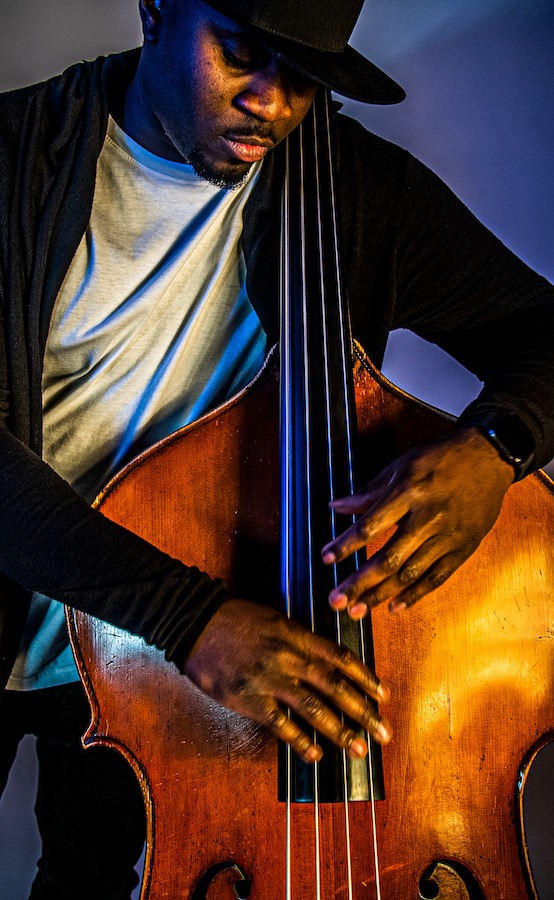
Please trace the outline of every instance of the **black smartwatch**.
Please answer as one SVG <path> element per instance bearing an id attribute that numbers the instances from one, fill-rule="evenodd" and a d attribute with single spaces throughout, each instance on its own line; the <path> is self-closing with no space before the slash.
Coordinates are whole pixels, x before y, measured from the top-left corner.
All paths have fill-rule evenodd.
<path id="1" fill-rule="evenodd" d="M 530 431 L 516 415 L 510 412 L 502 411 L 479 414 L 472 419 L 470 415 L 467 420 L 461 419 L 460 424 L 465 426 L 470 425 L 477 427 L 497 450 L 501 458 L 512 465 L 516 474 L 516 481 L 522 478 L 531 468 L 534 458 L 534 442 Z"/>

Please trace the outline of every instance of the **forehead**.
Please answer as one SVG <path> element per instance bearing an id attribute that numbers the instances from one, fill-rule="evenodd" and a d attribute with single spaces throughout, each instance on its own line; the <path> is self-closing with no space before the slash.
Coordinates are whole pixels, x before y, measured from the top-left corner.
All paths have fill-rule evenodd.
<path id="1" fill-rule="evenodd" d="M 255 37 L 249 29 L 200 0 L 172 0 L 171 5 L 172 14 L 170 24 L 173 28 L 189 30 L 198 28 L 216 32 L 225 31 L 238 36 L 240 35 L 256 44 L 257 42 Z"/>
<path id="2" fill-rule="evenodd" d="M 223 45 L 229 41 L 234 43 L 230 48 L 234 55 L 237 51 L 243 62 L 249 61 L 252 66 L 264 66 L 272 59 L 276 60 L 291 82 L 302 86 L 303 91 L 308 84 L 315 85 L 313 81 L 297 70 L 290 57 L 285 58 L 277 49 L 272 47 L 271 36 L 267 37 L 252 26 L 238 22 L 217 10 L 201 0 L 167 0 L 172 9 L 172 19 L 167 21 L 165 39 L 172 45 L 170 51 L 173 62 L 179 57 L 194 69 L 194 63 L 207 58 L 218 45 Z"/>

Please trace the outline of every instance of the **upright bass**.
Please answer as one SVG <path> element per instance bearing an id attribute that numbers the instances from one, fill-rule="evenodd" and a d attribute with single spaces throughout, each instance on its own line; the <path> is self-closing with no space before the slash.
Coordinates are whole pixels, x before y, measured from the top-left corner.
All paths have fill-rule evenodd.
<path id="1" fill-rule="evenodd" d="M 536 753 L 553 738 L 554 640 L 551 617 L 554 577 L 552 481 L 542 472 L 510 488 L 498 521 L 474 555 L 442 586 L 406 614 L 392 617 L 381 607 L 360 624 L 329 610 L 326 593 L 344 574 L 319 564 L 319 550 L 338 528 L 328 500 L 345 494 L 407 448 L 447 431 L 450 420 L 389 385 L 350 336 L 338 262 L 328 96 L 323 101 L 288 141 L 300 141 L 289 153 L 283 203 L 283 302 L 281 340 L 254 382 L 229 402 L 146 451 L 109 484 L 97 502 L 102 512 L 181 560 L 226 579 L 243 597 L 280 602 L 288 614 L 355 650 L 391 688 L 393 698 L 386 712 L 394 724 L 394 740 L 381 752 L 373 746 L 366 760 L 352 761 L 328 746 L 321 763 L 305 767 L 256 725 L 218 706 L 140 639 L 70 609 L 68 614 L 75 652 L 93 714 L 84 742 L 115 747 L 127 758 L 140 781 L 147 813 L 148 837 L 141 900 L 333 900 L 477 900 L 515 900 L 538 897 L 528 852 L 522 811 L 526 779 Z M 314 285 L 306 281 L 315 259 L 321 274 Z M 294 222 L 301 223 L 302 241 L 297 239 Z M 329 198 L 331 216 L 322 215 Z"/>

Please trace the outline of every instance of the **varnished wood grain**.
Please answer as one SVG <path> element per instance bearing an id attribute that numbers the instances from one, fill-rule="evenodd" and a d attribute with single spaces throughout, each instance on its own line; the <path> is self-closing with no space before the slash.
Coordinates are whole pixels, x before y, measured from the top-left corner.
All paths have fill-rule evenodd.
<path id="1" fill-rule="evenodd" d="M 382 607 L 373 614 L 377 672 L 393 689 L 387 713 L 395 729 L 394 741 L 383 752 L 387 799 L 376 804 L 382 900 L 417 898 L 419 878 L 433 860 L 455 860 L 471 870 L 488 900 L 519 900 L 534 893 L 525 880 L 518 853 L 515 794 L 520 764 L 535 742 L 553 727 L 554 663 L 554 579 L 552 482 L 537 474 L 510 489 L 499 520 L 477 552 L 448 582 L 405 614 L 394 618 Z M 142 898 L 153 900 L 189 898 L 202 872 L 215 862 L 229 858 L 241 864 L 253 879 L 252 900 L 285 900 L 286 809 L 277 799 L 276 746 L 255 726 L 227 712 L 204 697 L 143 641 L 79 614 L 72 614 L 82 675 L 95 713 L 86 741 L 114 744 L 126 755 L 140 778 L 148 810 L 149 847 Z M 255 594 L 262 578 L 272 600 L 278 588 L 279 475 L 277 422 L 278 394 L 276 368 L 270 364 L 258 380 L 231 403 L 144 454 L 108 486 L 99 503 L 103 512 L 179 558 L 225 578 L 245 595 Z M 353 900 L 373 900 L 376 896 L 369 803 L 350 803 L 347 812 L 341 804 L 319 806 L 321 894 L 314 893 L 314 809 L 310 804 L 294 805 L 290 896 L 296 900 L 348 898 L 345 813 L 350 819 Z M 369 473 L 401 450 L 449 427 L 448 421 L 389 386 L 360 355 L 355 373 L 363 468 Z M 209 894 L 210 900 L 232 898 L 232 875 L 224 872 Z M 445 886 L 440 896 L 466 898 L 465 890 Z"/>

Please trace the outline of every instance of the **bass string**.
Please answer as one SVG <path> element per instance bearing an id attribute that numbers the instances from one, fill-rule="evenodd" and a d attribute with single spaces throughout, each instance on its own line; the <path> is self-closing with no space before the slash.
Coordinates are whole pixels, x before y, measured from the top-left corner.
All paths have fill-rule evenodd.
<path id="1" fill-rule="evenodd" d="M 314 105 L 313 159 L 314 163 L 315 194 L 317 209 L 317 235 L 319 290 L 322 342 L 327 471 L 328 475 L 328 495 L 331 500 L 336 498 L 332 444 L 332 418 L 331 403 L 329 349 L 328 343 L 329 329 L 327 318 L 326 284 L 325 275 L 327 268 L 324 257 L 324 249 L 322 195 L 322 175 L 320 169 L 320 150 L 318 138 L 318 118 L 317 109 Z M 353 900 L 352 856 L 351 845 L 346 751 L 341 752 L 343 793 L 345 840 L 347 855 L 348 900 Z M 336 514 L 330 510 L 330 531 L 332 538 L 336 536 Z M 335 612 L 335 632 L 338 643 L 341 637 L 340 617 Z M 300 140 L 301 166 L 301 179 L 305 171 L 304 153 L 304 141 Z M 307 313 L 307 299 L 304 291 L 305 313 L 305 332 L 308 332 Z M 337 566 L 333 566 L 333 579 L 336 587 L 338 581 Z M 305 192 L 301 189 L 301 208 L 305 207 Z M 353 474 L 350 470 L 349 483 L 353 481 Z M 314 814 L 319 818 L 319 810 L 314 810 Z M 347 423 L 347 435 L 351 434 Z M 348 451 L 349 460 L 351 455 L 349 446 Z"/>
<path id="2" fill-rule="evenodd" d="M 286 614 L 290 617 L 292 613 L 292 592 L 293 574 L 291 537 L 293 532 L 292 495 L 296 488 L 289 463 L 296 448 L 292 433 L 294 421 L 293 404 L 291 399 L 294 388 L 291 379 L 295 354 L 291 348 L 291 332 L 293 327 L 290 308 L 291 299 L 291 271 L 290 248 L 291 244 L 290 223 L 290 146 L 287 140 L 286 149 L 286 164 L 282 208 L 281 249 L 282 259 L 281 304 L 281 376 L 285 409 L 281 417 L 282 425 L 283 471 L 285 504 L 282 513 L 285 519 L 283 530 L 283 549 L 284 587 Z M 288 746 L 285 755 L 286 775 L 286 900 L 293 900 L 291 868 L 292 858 L 292 751 Z M 321 857 L 319 827 L 319 782 L 318 763 L 314 764 L 314 794 L 315 900 L 321 900 Z M 304 428 L 306 434 L 310 434 L 310 404 L 308 400 L 306 328 L 304 330 L 302 351 Z M 303 251 L 300 255 L 303 315 L 305 320 L 307 297 L 304 289 L 307 260 Z M 315 631 L 314 593 L 310 567 L 310 575 L 308 587 L 310 602 L 310 628 Z M 306 448 L 305 468 L 307 487 L 309 491 L 311 465 L 309 447 Z M 313 536 L 308 524 L 307 543 L 311 554 L 313 547 Z M 301 230 L 305 225 L 305 209 L 302 200 L 300 204 Z M 303 179 L 303 159 L 301 165 Z"/>
<path id="3" fill-rule="evenodd" d="M 286 299 L 290 294 L 290 262 L 289 257 L 290 237 L 289 224 L 290 220 L 288 187 L 285 181 L 282 199 L 281 230 L 281 264 L 280 305 L 281 327 L 280 370 L 281 397 L 288 398 L 290 394 L 290 367 L 286 364 L 290 356 L 288 319 L 289 311 Z M 291 421 L 290 410 L 281 411 L 281 480 L 284 487 L 282 494 L 283 500 L 281 514 L 284 520 L 284 524 L 281 530 L 282 538 L 282 591 L 285 602 L 285 613 L 290 618 L 292 614 L 291 601 L 291 574 L 290 569 L 291 551 L 290 542 L 291 538 L 290 515 L 291 473 L 288 464 Z M 287 900 L 291 900 L 291 802 L 292 780 L 292 750 L 288 744 L 285 749 L 286 817 L 285 886 Z M 290 708 L 286 712 L 290 719 Z M 288 140 L 286 150 L 288 157 Z"/>
<path id="4" fill-rule="evenodd" d="M 302 239 L 301 254 L 301 269 L 303 360 L 302 370 L 304 375 L 303 393 L 304 397 L 305 432 L 306 436 L 304 465 L 306 473 L 306 496 L 309 510 L 312 505 L 311 499 L 312 473 L 312 448 L 310 442 L 313 431 L 311 424 L 311 405 L 309 375 L 308 293 L 306 288 L 308 276 L 307 242 Z M 314 865 L 316 900 L 321 900 L 321 857 L 319 823 L 319 767 L 317 761 L 314 766 L 313 780 L 314 798 L 313 808 L 315 860 Z M 304 155 L 303 127 L 301 128 L 300 151 L 300 195 L 300 238 L 306 235 L 306 215 L 305 192 L 306 163 Z M 310 625 L 312 632 L 316 632 L 315 593 L 313 575 L 313 568 L 310 564 L 308 568 L 308 584 L 310 611 Z M 314 541 L 312 527 L 312 517 L 307 515 L 307 526 L 308 560 L 314 560 Z"/>
<path id="5" fill-rule="evenodd" d="M 286 457 L 289 461 L 293 451 L 297 451 L 298 447 L 291 434 L 293 418 L 291 394 L 294 389 L 291 383 L 292 366 L 295 362 L 295 356 L 290 347 L 291 330 L 294 326 L 291 319 L 291 264 L 289 256 L 291 238 L 289 224 L 291 220 L 290 179 L 290 145 L 287 140 L 283 216 L 284 252 L 284 293 L 282 297 L 283 323 L 282 338 L 284 393 L 286 404 L 284 422 Z M 310 406 L 308 375 L 308 300 L 306 288 L 307 261 L 306 244 L 304 239 L 301 244 L 300 261 L 301 272 L 300 283 L 302 310 L 302 384 L 305 435 L 310 436 Z M 287 811 L 286 882 L 286 900 L 292 900 L 291 862 L 293 837 L 291 800 L 292 784 L 292 753 L 287 747 L 286 758 Z M 313 773 L 314 789 L 314 800 L 313 805 L 315 900 L 321 900 L 321 856 L 319 832 L 319 770 L 316 762 Z M 305 159 L 303 149 L 304 128 L 301 124 L 299 148 L 299 198 L 300 237 L 305 236 L 306 214 L 304 185 L 305 171 Z M 290 521 L 292 502 L 287 502 L 284 513 L 287 517 L 284 530 L 288 551 L 285 558 L 286 586 L 291 584 L 290 536 L 295 523 Z M 309 437 L 304 448 L 304 467 L 306 474 L 306 498 L 309 506 L 311 459 Z M 309 566 L 309 581 L 310 627 L 315 632 L 315 617 L 313 583 Z M 307 557 L 312 560 L 313 544 L 309 515 L 307 521 Z M 290 472 L 285 472 L 287 484 L 286 495 L 288 499 L 297 485 L 291 484 Z M 287 590 L 287 615 L 292 615 L 291 591 Z M 349 876 L 349 894 L 351 899 L 351 880 Z"/>
<path id="6" fill-rule="evenodd" d="M 341 276 L 335 175 L 333 153 L 330 91 L 323 92 L 323 113 L 314 105 L 314 149 L 317 214 L 319 234 L 320 312 L 322 324 L 326 410 L 327 453 L 329 477 L 329 497 L 336 498 L 334 463 L 332 451 L 330 366 L 328 341 L 330 332 L 327 322 L 328 296 L 326 277 L 329 267 L 324 257 L 325 242 L 322 231 L 322 223 L 330 208 L 331 218 L 330 236 L 332 257 L 333 286 L 336 293 L 335 309 L 339 320 L 338 334 L 340 358 L 340 384 L 345 420 L 346 465 L 349 490 L 354 492 L 354 455 L 352 441 L 355 425 L 352 419 L 353 407 L 349 400 L 349 391 L 352 362 L 352 340 Z M 381 900 L 378 844 L 375 811 L 374 771 L 372 754 L 370 749 L 368 761 L 372 830 L 372 841 L 375 875 L 376 900 Z M 352 863 L 346 754 L 343 750 L 344 817 L 348 864 L 348 880 L 349 900 L 352 898 Z M 367 662 L 364 630 L 360 622 L 358 626 L 358 641 L 362 662 Z M 335 614 L 336 637 L 339 644 L 342 636 L 340 613 Z M 336 514 L 331 510 L 331 536 L 336 537 Z M 334 583 L 338 583 L 337 566 L 334 566 Z M 320 114 L 323 118 L 323 127 L 317 124 Z M 371 737 L 366 731 L 366 738 L 371 749 Z M 320 135 L 325 147 L 319 144 Z M 326 166 L 319 166 L 324 158 Z M 356 555 L 356 568 L 359 564 L 359 559 Z"/>
<path id="7" fill-rule="evenodd" d="M 315 172 L 318 238 L 320 314 L 322 318 L 324 373 L 326 452 L 330 499 L 336 496 L 332 447 L 331 408 L 332 401 L 329 374 L 329 357 L 325 273 L 324 243 L 322 231 L 323 203 L 331 206 L 332 226 L 332 247 L 338 303 L 342 389 L 346 418 L 348 484 L 354 489 L 353 458 L 351 438 L 353 430 L 350 414 L 350 405 L 347 401 L 351 362 L 351 342 L 349 329 L 344 319 L 344 306 L 340 279 L 336 195 L 333 171 L 331 141 L 330 98 L 326 91 L 324 108 L 325 128 L 324 150 L 327 154 L 328 176 L 328 194 L 323 201 L 324 189 L 319 164 L 321 150 L 315 127 L 313 154 Z M 287 139 L 285 154 L 285 179 L 282 202 L 281 253 L 282 264 L 281 275 L 281 373 L 285 411 L 282 417 L 283 474 L 286 500 L 283 511 L 284 589 L 287 615 L 292 615 L 291 588 L 293 578 L 291 561 L 292 509 L 292 494 L 296 488 L 289 463 L 295 446 L 293 436 L 292 368 L 295 358 L 291 345 L 292 320 L 290 307 L 292 294 L 291 233 L 289 224 L 291 220 L 290 180 L 291 176 L 290 147 Z M 307 268 L 308 264 L 306 241 L 302 240 L 300 255 L 302 319 L 302 386 L 305 435 L 311 435 L 311 413 L 309 372 Z M 292 751 L 286 748 L 286 900 L 292 900 L 291 865 L 293 839 L 292 798 Z M 317 762 L 314 767 L 314 796 L 315 900 L 321 899 L 321 856 L 319 826 L 319 768 Z M 346 752 L 342 752 L 345 842 L 347 850 L 348 898 L 353 900 L 352 860 Z M 300 238 L 304 238 L 306 226 L 306 194 L 304 187 L 307 163 L 304 154 L 304 124 L 300 128 L 299 204 Z M 371 752 L 368 760 L 372 814 L 372 832 L 376 885 L 376 900 L 381 900 L 374 795 L 374 776 Z M 308 439 L 304 445 L 307 499 L 310 503 L 312 449 Z M 315 630 L 314 586 L 309 566 L 309 596 L 311 629 Z M 308 559 L 315 559 L 312 532 L 308 515 L 307 529 Z M 364 631 L 358 624 L 361 659 L 366 662 Z M 336 639 L 341 640 L 340 615 L 335 615 Z M 336 535 L 336 515 L 331 511 L 330 527 L 332 536 Z M 338 579 L 337 567 L 333 567 L 335 585 Z"/>

